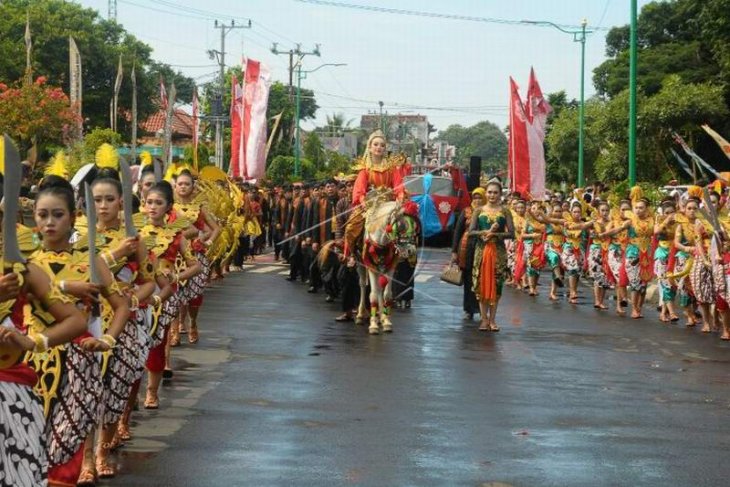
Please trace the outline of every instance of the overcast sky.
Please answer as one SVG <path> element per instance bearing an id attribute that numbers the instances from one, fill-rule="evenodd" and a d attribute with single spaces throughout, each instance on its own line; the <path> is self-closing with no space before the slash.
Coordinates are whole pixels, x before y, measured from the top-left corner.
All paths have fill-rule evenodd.
<path id="1" fill-rule="evenodd" d="M 126 29 L 153 47 L 154 57 L 198 79 L 200 84 L 211 80 L 217 68 L 205 52 L 209 49 L 220 49 L 220 29 L 215 29 L 213 19 L 242 23 L 251 18 L 253 28 L 233 30 L 226 38 L 227 64 L 239 63 L 243 55 L 267 63 L 276 80 L 288 81 L 288 56 L 275 56 L 270 50 L 272 43 L 287 51 L 299 42 L 306 52 L 321 44 L 321 57 L 306 56 L 302 67 L 308 71 L 324 63 L 347 63 L 342 67 L 325 67 L 303 79 L 302 86 L 314 90 L 319 107 L 316 124 L 322 124 L 326 115 L 341 111 L 357 125 L 360 115 L 379 108 L 377 102 L 382 100 L 388 113 L 424 113 L 439 130 L 455 123 L 470 125 L 485 119 L 506 126 L 510 75 L 525 89 L 530 69 L 533 65 L 545 93 L 565 89 L 570 97 L 579 97 L 580 44 L 553 28 L 381 12 L 308 3 L 292 0 L 118 0 L 118 20 Z M 331 0 L 336 3 L 512 21 L 539 20 L 578 26 L 584 17 L 597 31 L 589 36 L 586 45 L 586 96 L 593 95 L 592 70 L 605 59 L 605 34 L 610 27 L 629 23 L 629 1 L 617 0 Z M 107 14 L 108 0 L 79 0 L 81 4 Z M 639 0 L 640 7 L 649 0 Z"/>

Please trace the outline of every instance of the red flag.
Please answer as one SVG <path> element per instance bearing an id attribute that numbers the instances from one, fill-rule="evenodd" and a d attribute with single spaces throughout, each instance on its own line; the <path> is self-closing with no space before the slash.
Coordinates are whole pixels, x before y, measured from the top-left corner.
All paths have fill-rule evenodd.
<path id="1" fill-rule="evenodd" d="M 531 69 L 528 89 L 526 113 L 528 121 L 527 131 L 530 163 L 530 184 L 528 194 L 535 198 L 542 198 L 545 194 L 546 165 L 544 151 L 545 129 L 548 115 L 552 112 L 552 108 L 544 98 L 541 88 L 538 82 L 533 69 Z"/>
<path id="2" fill-rule="evenodd" d="M 510 189 L 513 191 L 518 191 L 524 195 L 528 194 L 530 189 L 530 160 L 527 131 L 529 123 L 518 91 L 518 87 L 514 80 L 510 76 L 510 87 L 511 91 L 510 110 L 509 139 L 508 153 L 509 167 Z"/>
<path id="3" fill-rule="evenodd" d="M 160 84 L 159 82 L 160 90 L 160 103 L 162 110 L 167 110 L 168 106 L 168 99 L 164 82 L 162 75 L 160 75 Z"/>
<path id="4" fill-rule="evenodd" d="M 251 130 L 251 111 L 259 77 L 260 67 L 260 62 L 249 59 L 246 62 L 244 86 L 243 113 L 242 135 L 240 147 L 240 156 L 239 163 L 241 167 L 240 171 L 242 176 L 246 179 L 252 177 L 248 174 L 247 167 L 247 146 L 250 138 Z"/>
<path id="5" fill-rule="evenodd" d="M 229 169 L 229 174 L 233 177 L 241 177 L 240 166 L 240 148 L 242 132 L 242 117 L 243 111 L 242 90 L 235 74 L 232 78 L 231 109 L 230 108 L 231 123 L 231 155 Z"/>
<path id="6" fill-rule="evenodd" d="M 198 99 L 197 86 L 194 86 L 193 92 L 192 105 L 192 119 L 193 127 L 192 125 L 193 147 L 193 166 L 196 171 L 198 170 L 198 134 L 199 126 L 198 128 L 199 120 L 199 104 Z"/>

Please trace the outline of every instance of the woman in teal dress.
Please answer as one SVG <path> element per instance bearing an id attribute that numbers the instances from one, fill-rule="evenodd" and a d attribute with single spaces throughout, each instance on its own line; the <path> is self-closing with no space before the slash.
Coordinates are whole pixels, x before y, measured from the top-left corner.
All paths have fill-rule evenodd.
<path id="1" fill-rule="evenodd" d="M 496 321 L 497 306 L 502 293 L 503 284 L 508 273 L 507 264 L 507 255 L 504 240 L 514 238 L 514 227 L 510 211 L 501 205 L 502 186 L 498 181 L 494 180 L 489 182 L 486 188 L 487 203 L 482 207 L 475 210 L 471 223 L 469 237 L 477 239 L 475 252 L 472 279 L 473 290 L 479 302 L 481 319 L 480 331 L 499 331 Z"/>

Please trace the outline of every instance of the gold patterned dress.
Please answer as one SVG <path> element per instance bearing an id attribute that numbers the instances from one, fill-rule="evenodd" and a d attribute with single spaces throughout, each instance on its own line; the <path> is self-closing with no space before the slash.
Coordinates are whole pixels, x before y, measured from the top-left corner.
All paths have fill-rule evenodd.
<path id="1" fill-rule="evenodd" d="M 92 305 L 69 295 L 64 295 L 57 298 L 72 302 L 90 318 L 88 331 L 70 343 L 56 346 L 41 354 L 29 352 L 26 357 L 27 362 L 39 375 L 36 391 L 42 398 L 47 419 L 46 433 L 48 458 L 51 478 L 55 469 L 63 469 L 81 449 L 86 438 L 96 423 L 102 394 L 101 359 L 97 354 L 83 350 L 80 345 L 83 339 L 93 336 L 100 336 L 101 329 L 95 330 L 92 317 Z M 89 250 L 80 246 L 66 251 L 57 252 L 41 249 L 32 254 L 29 261 L 42 269 L 56 286 L 62 281 L 89 281 Z M 55 322 L 39 301 L 31 301 L 28 310 L 30 314 L 29 322 L 33 332 L 42 333 Z"/>

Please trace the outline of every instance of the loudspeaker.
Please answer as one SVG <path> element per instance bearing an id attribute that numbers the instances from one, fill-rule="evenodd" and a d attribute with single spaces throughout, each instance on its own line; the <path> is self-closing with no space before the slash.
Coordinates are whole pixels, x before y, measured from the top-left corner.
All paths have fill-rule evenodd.
<path id="1" fill-rule="evenodd" d="M 476 188 L 480 185 L 481 172 L 481 168 L 482 160 L 480 156 L 471 156 L 470 161 L 469 170 L 469 174 L 467 180 L 467 187 L 470 193 Z"/>

